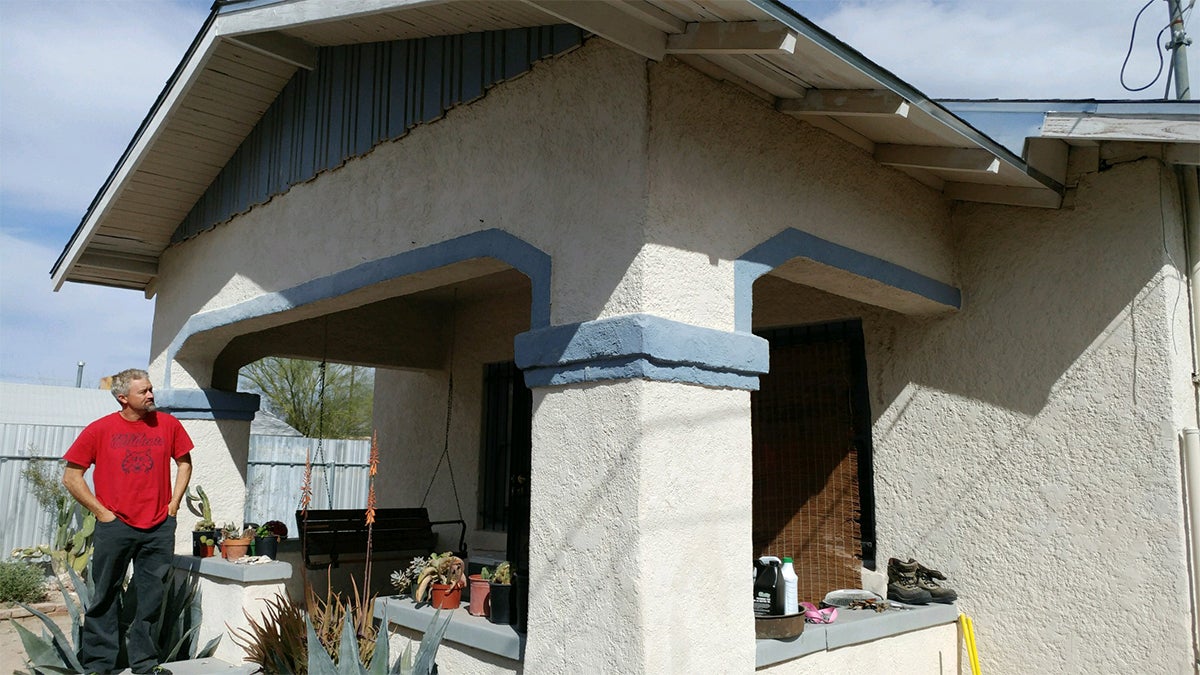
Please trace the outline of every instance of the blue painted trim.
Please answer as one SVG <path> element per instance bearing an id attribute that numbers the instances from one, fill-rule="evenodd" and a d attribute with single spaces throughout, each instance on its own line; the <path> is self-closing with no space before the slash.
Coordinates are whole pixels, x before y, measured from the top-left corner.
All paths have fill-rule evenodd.
<path id="1" fill-rule="evenodd" d="M 752 330 L 753 283 L 758 278 L 794 258 L 806 258 L 928 299 L 936 303 L 955 309 L 961 308 L 961 293 L 960 289 L 886 260 L 872 256 L 793 228 L 788 228 L 747 252 L 735 261 L 735 329 L 746 333 Z"/>
<path id="2" fill-rule="evenodd" d="M 163 386 L 170 388 L 172 362 L 182 347 L 192 336 L 250 319 L 286 311 L 315 302 L 341 296 L 356 290 L 392 279 L 476 258 L 491 258 L 503 261 L 527 276 L 531 283 L 531 329 L 549 326 L 551 295 L 551 259 L 549 255 L 513 235 L 498 229 L 488 229 L 362 264 L 325 277 L 311 280 L 282 291 L 266 294 L 229 307 L 193 315 L 170 344 Z"/>
<path id="3" fill-rule="evenodd" d="M 168 389 L 164 388 L 155 393 L 155 397 L 157 408 L 180 419 L 235 420 L 252 421 L 260 407 L 260 396 L 256 394 L 230 392 L 211 389 Z"/>
<path id="4" fill-rule="evenodd" d="M 172 244 L 196 236 L 237 215 L 353 158 L 363 156 L 379 144 L 401 138 L 418 125 L 438 119 L 450 109 L 482 97 L 492 86 L 531 70 L 536 61 L 561 54 L 582 44 L 585 32 L 573 25 L 563 24 L 317 48 L 315 69 L 296 72 L 172 234 Z"/>
<path id="5" fill-rule="evenodd" d="M 758 389 L 758 376 L 769 370 L 769 346 L 765 340 L 749 333 L 735 333 L 700 327 L 646 314 L 634 314 L 531 331 L 517 335 L 515 342 L 516 365 L 525 372 L 526 383 L 532 387 L 627 379 L 644 379 L 753 390 Z"/>

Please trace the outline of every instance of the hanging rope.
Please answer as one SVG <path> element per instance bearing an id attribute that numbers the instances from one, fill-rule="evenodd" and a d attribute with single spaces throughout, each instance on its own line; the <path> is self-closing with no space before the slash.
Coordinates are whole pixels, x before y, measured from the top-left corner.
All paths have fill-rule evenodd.
<path id="1" fill-rule="evenodd" d="M 443 451 L 439 459 L 421 502 L 421 506 L 424 507 L 443 461 L 447 464 L 458 514 L 460 520 L 463 519 L 461 505 L 449 451 L 449 439 L 451 427 L 454 378 L 454 351 L 456 331 L 457 307 L 457 287 L 452 298 L 450 340 L 449 341 L 447 398 L 445 420 Z"/>

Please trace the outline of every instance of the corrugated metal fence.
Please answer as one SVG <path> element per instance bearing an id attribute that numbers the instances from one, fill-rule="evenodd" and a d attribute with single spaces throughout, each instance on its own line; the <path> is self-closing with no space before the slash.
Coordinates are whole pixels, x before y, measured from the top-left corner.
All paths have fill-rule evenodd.
<path id="1" fill-rule="evenodd" d="M 294 517 L 303 480 L 306 451 L 314 453 L 312 508 L 365 508 L 366 500 L 370 442 L 366 440 L 322 440 L 320 461 L 316 456 L 318 440 L 295 436 L 269 436 L 252 434 L 250 440 L 245 521 L 261 523 L 274 518 L 286 522 L 292 535 L 297 531 Z M 52 535 L 53 517 L 37 503 L 21 473 L 34 462 L 59 460 L 83 427 L 0 423 L 0 530 L 0 559 L 7 559 L 13 548 L 48 543 Z M 55 474 L 62 469 L 55 464 Z"/>
<path id="2" fill-rule="evenodd" d="M 30 487 L 20 474 L 34 462 L 54 462 L 63 455 L 83 427 L 0 423 L 0 524 L 0 559 L 8 559 L 13 548 L 49 543 L 53 536 L 54 516 L 43 509 L 34 497 Z M 55 463 L 53 467 L 56 474 L 62 469 Z"/>
<path id="3" fill-rule="evenodd" d="M 291 536 L 298 532 L 294 516 L 299 504 L 301 487 L 303 483 L 306 451 L 311 452 L 313 460 L 312 497 L 310 508 L 365 508 L 368 488 L 370 440 L 321 440 L 318 458 L 318 440 L 306 437 L 251 435 L 250 439 L 247 485 L 246 521 L 260 523 L 270 520 L 279 520 L 287 524 Z"/>

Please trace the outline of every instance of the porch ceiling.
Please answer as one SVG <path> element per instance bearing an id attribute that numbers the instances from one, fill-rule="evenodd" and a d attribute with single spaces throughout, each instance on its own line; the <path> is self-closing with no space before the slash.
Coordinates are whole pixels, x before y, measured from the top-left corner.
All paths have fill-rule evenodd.
<path id="1" fill-rule="evenodd" d="M 174 231 L 296 71 L 314 67 L 317 47 L 570 23 L 657 61 L 671 54 L 702 71 L 773 102 L 780 113 L 799 117 L 871 152 L 878 162 L 895 167 L 952 199 L 1055 208 L 1061 203 L 1061 186 L 902 81 L 774 0 L 536 0 L 487 2 L 476 0 L 356 0 L 347 2 L 243 0 L 220 0 L 50 272 L 57 290 L 66 280 L 135 289 L 152 294 L 159 258 Z"/>

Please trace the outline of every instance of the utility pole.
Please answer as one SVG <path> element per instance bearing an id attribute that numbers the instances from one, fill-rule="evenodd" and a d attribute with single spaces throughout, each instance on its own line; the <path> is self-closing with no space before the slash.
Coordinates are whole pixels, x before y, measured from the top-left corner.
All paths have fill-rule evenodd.
<path id="1" fill-rule="evenodd" d="M 1186 52 L 1186 47 L 1192 43 L 1191 39 L 1187 37 L 1182 15 L 1181 0 L 1167 0 L 1170 14 L 1171 41 L 1165 47 L 1172 51 L 1172 68 L 1174 72 L 1175 84 L 1175 91 L 1177 100 L 1190 100 L 1190 88 Z"/>

